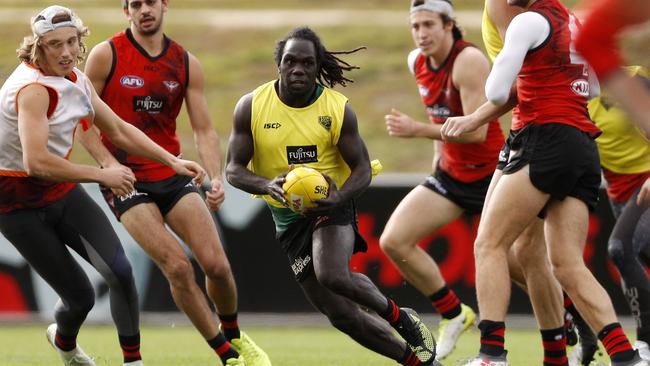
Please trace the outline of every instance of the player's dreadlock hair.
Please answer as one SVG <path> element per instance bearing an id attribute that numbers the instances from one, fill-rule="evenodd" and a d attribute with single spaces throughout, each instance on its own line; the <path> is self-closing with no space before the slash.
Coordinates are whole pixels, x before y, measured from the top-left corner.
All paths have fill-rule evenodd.
<path id="1" fill-rule="evenodd" d="M 281 40 L 277 42 L 274 54 L 276 65 L 280 65 L 285 46 L 288 40 L 293 39 L 300 39 L 309 41 L 314 44 L 316 51 L 316 60 L 318 68 L 317 78 L 319 83 L 332 87 L 337 84 L 344 86 L 349 82 L 353 82 L 353 80 L 346 78 L 343 74 L 344 71 L 349 71 L 360 67 L 348 63 L 335 56 L 342 54 L 350 54 L 366 48 L 362 46 L 348 51 L 329 51 L 325 48 L 317 34 L 308 27 L 300 27 L 292 30 Z"/>

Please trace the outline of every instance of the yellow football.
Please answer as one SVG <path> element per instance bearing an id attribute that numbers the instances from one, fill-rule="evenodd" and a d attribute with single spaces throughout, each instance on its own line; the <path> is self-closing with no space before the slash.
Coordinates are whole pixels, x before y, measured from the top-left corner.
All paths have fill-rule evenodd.
<path id="1" fill-rule="evenodd" d="M 301 166 L 290 171 L 286 176 L 285 182 L 282 187 L 285 192 L 285 197 L 289 204 L 289 208 L 295 212 L 300 213 L 307 208 L 312 208 L 318 205 L 312 201 L 328 197 L 329 184 L 320 172 L 312 168 Z"/>

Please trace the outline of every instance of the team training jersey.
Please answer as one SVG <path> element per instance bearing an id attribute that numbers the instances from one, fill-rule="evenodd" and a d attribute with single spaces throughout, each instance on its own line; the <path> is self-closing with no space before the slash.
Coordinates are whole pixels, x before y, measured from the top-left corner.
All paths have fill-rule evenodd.
<path id="1" fill-rule="evenodd" d="M 343 159 L 337 146 L 341 130 L 347 98 L 340 93 L 326 87 L 315 102 L 303 108 L 293 108 L 283 103 L 278 96 L 275 87 L 276 81 L 270 81 L 254 90 L 251 111 L 251 128 L 254 144 L 254 154 L 249 167 L 251 171 L 260 176 L 271 179 L 287 171 L 290 165 L 304 165 L 315 169 L 331 177 L 339 188 L 343 186 L 350 174 L 350 169 Z M 268 196 L 261 196 L 273 207 L 283 207 L 280 203 Z"/>
<path id="2" fill-rule="evenodd" d="M 74 187 L 75 183 L 63 182 L 54 182 L 28 176 L 23 165 L 23 152 L 18 130 L 18 121 L 17 98 L 20 91 L 28 85 L 35 84 L 44 86 L 48 90 L 50 100 L 47 112 L 48 134 L 47 148 L 50 153 L 67 159 L 72 149 L 75 129 L 81 118 L 93 118 L 94 112 L 91 102 L 92 88 L 88 80 L 76 67 L 68 77 L 44 76 L 39 69 L 24 63 L 17 67 L 5 82 L 0 91 L 0 144 L 3 152 L 0 156 L 0 213 L 6 213 L 17 209 L 43 207 L 60 199 Z"/>
<path id="3" fill-rule="evenodd" d="M 546 40 L 539 46 L 529 51 L 525 57 L 523 65 L 517 79 L 517 89 L 519 116 L 513 123 L 512 130 L 518 130 L 529 124 L 561 123 L 573 126 L 592 135 L 596 135 L 600 132 L 589 118 L 587 110 L 587 99 L 589 95 L 588 66 L 575 51 L 572 46 L 573 35 L 577 32 L 579 24 L 576 18 L 557 0 L 539 0 L 531 5 L 528 10 L 539 13 L 550 23 L 550 33 Z"/>
<path id="4" fill-rule="evenodd" d="M 609 197 L 618 202 L 626 202 L 630 197 L 643 183 L 650 173 L 650 146 L 643 134 L 629 119 L 624 111 L 613 101 L 601 96 L 591 99 L 588 105 L 591 118 L 603 132 L 596 140 L 605 177 L 608 184 L 607 188 Z M 635 67 L 630 70 L 635 74 L 647 74 L 643 68 Z"/>
<path id="5" fill-rule="evenodd" d="M 459 91 L 454 85 L 452 78 L 452 72 L 455 60 L 459 53 L 467 47 L 475 47 L 464 40 L 456 40 L 445 62 L 435 70 L 429 62 L 428 57 L 421 53 L 419 49 L 415 49 L 409 54 L 408 63 L 410 70 L 414 74 L 421 98 L 427 109 L 427 113 L 431 122 L 437 124 L 443 124 L 448 117 L 460 116 L 464 115 Z M 473 182 L 492 174 L 496 166 L 500 149 L 504 141 L 503 135 L 498 120 L 495 119 L 489 123 L 486 140 L 482 143 L 471 144 L 443 142 L 440 159 L 438 163 L 439 167 L 455 179 L 464 182 Z"/>
<path id="6" fill-rule="evenodd" d="M 485 3 L 482 18 L 482 25 L 481 27 L 482 37 L 487 53 L 489 57 L 493 63 L 496 57 L 503 47 L 503 41 L 496 26 L 489 17 L 488 12 L 488 0 L 486 0 Z"/>
<path id="7" fill-rule="evenodd" d="M 165 37 L 163 50 L 160 55 L 152 57 L 136 42 L 130 30 L 128 29 L 111 38 L 109 42 L 113 53 L 113 64 L 102 93 L 101 98 L 123 119 L 143 131 L 146 135 L 173 155 L 180 156 L 180 146 L 176 131 L 176 119 L 180 111 L 187 88 L 189 75 L 188 56 L 185 50 L 175 42 Z M 114 146 L 105 135 L 101 135 L 103 142 L 120 163 L 132 169 L 138 181 L 152 182 L 162 180 L 175 175 L 174 170 L 160 163 L 141 157 L 134 156 Z"/>

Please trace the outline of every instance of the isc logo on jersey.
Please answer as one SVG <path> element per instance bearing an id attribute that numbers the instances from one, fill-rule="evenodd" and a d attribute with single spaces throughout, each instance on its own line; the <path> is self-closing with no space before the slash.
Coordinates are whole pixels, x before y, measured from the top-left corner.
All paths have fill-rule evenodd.
<path id="1" fill-rule="evenodd" d="M 583 79 L 576 79 L 578 80 L 574 80 L 571 84 L 571 90 L 578 95 L 585 97 L 589 97 L 589 92 L 590 88 L 589 83 L 587 80 Z"/>
<path id="2" fill-rule="evenodd" d="M 124 75 L 120 80 L 121 85 L 127 88 L 134 89 L 140 88 L 144 86 L 144 80 L 141 78 L 137 76 L 131 75 Z"/>

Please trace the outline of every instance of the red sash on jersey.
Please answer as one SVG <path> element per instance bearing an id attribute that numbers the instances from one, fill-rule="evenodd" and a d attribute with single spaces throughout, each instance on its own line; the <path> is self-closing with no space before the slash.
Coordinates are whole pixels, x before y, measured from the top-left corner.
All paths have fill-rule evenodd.
<path id="1" fill-rule="evenodd" d="M 426 56 L 420 52 L 415 61 L 414 72 L 422 100 L 427 107 L 427 112 L 432 123 L 443 124 L 448 117 L 460 116 L 464 115 L 459 91 L 453 84 L 452 75 L 453 66 L 456 58 L 461 51 L 467 47 L 475 46 L 461 39 L 455 42 L 445 62 L 437 69 L 432 68 Z M 441 155 L 438 167 L 454 178 L 462 182 L 471 182 L 479 180 L 493 173 L 497 164 L 499 152 L 504 142 L 504 138 L 498 120 L 494 119 L 489 124 L 486 140 L 482 143 L 470 144 L 443 142 Z"/>
<path id="2" fill-rule="evenodd" d="M 547 19 L 550 25 L 550 35 L 544 43 L 535 49 L 529 51 L 525 58 L 517 80 L 517 88 L 519 116 L 513 122 L 512 130 L 518 130 L 529 124 L 561 123 L 573 126 L 594 136 L 599 135 L 600 131 L 589 118 L 587 107 L 587 99 L 589 94 L 588 71 L 586 64 L 575 52 L 572 48 L 573 36 L 578 31 L 579 21 L 557 0 L 538 0 L 528 10 L 539 13 Z"/>
<path id="3" fill-rule="evenodd" d="M 113 65 L 101 97 L 121 118 L 137 127 L 153 140 L 173 155 L 180 156 L 180 144 L 176 132 L 176 119 L 180 111 L 187 88 L 189 71 L 187 54 L 183 48 L 175 42 L 165 37 L 165 45 L 160 55 L 152 57 L 136 42 L 129 29 L 110 38 L 110 42 L 113 52 Z M 101 135 L 103 142 L 120 163 L 130 167 L 139 181 L 160 181 L 176 174 L 172 169 L 160 163 L 144 158 L 134 156 L 114 146 L 105 135 Z"/>

